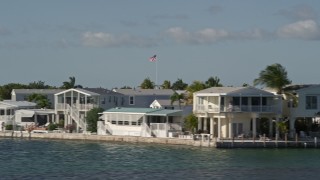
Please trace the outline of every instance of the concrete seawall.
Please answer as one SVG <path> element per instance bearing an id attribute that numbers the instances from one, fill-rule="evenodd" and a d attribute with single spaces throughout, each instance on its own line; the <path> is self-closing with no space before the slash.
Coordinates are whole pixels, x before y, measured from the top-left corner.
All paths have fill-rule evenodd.
<path id="1" fill-rule="evenodd" d="M 195 141 L 192 139 L 167 138 L 142 137 L 132 136 L 123 136 L 101 135 L 82 134 L 78 133 L 30 133 L 23 131 L 22 132 L 18 131 L 6 131 L 4 132 L 0 132 L 0 137 L 13 138 L 29 138 L 34 139 L 32 138 L 43 139 L 49 139 L 72 140 L 94 141 L 117 142 L 123 142 L 146 143 L 164 144 L 177 145 L 200 146 L 207 147 L 215 147 L 216 142 L 205 140 L 207 141 Z"/>

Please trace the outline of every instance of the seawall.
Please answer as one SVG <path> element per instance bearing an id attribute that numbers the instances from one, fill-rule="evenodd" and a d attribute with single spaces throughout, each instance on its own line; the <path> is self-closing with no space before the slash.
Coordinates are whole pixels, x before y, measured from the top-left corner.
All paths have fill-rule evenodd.
<path id="1" fill-rule="evenodd" d="M 123 142 L 146 143 L 164 144 L 177 145 L 198 146 L 209 147 L 215 147 L 216 142 L 207 140 L 203 141 L 196 141 L 192 139 L 167 138 L 142 137 L 132 136 L 124 136 L 102 135 L 83 134 L 79 133 L 29 133 L 25 131 L 7 131 L 3 132 L 0 132 L 0 137 L 9 138 L 26 138 L 49 139 L 72 140 L 94 141 L 117 142 Z"/>

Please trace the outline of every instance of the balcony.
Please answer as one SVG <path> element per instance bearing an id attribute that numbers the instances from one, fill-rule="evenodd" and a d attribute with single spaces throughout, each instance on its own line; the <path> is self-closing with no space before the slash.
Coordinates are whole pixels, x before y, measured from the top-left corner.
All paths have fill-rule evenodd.
<path id="1" fill-rule="evenodd" d="M 80 111 L 85 111 L 90 110 L 96 107 L 98 107 L 98 105 L 94 104 L 73 104 L 74 108 L 75 107 Z M 67 104 L 61 103 L 57 103 L 56 106 L 56 110 L 61 111 L 63 111 L 67 109 Z"/>
<path id="2" fill-rule="evenodd" d="M 273 113 L 278 112 L 277 109 L 278 109 L 277 106 L 273 105 L 268 105 L 256 106 L 250 105 L 252 106 L 241 105 L 243 106 L 231 106 L 233 105 L 225 106 L 221 106 L 220 108 L 216 105 L 196 105 L 196 107 L 195 111 L 198 112 L 210 112 L 214 113 L 225 112 L 260 112 Z"/>

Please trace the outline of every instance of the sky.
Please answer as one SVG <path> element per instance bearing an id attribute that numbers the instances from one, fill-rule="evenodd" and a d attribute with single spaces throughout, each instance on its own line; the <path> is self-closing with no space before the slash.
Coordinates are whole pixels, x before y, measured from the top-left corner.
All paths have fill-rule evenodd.
<path id="1" fill-rule="evenodd" d="M 279 63 L 286 68 L 289 78 L 293 84 L 318 84 L 320 80 L 320 0 L 240 0 L 110 0 L 30 0 L 26 1 L 12 0 L 2 0 L 0 7 L 0 85 L 11 83 L 19 83 L 26 84 L 36 81 L 43 81 L 48 85 L 61 86 L 63 81 L 68 81 L 70 77 L 74 76 L 77 84 L 87 87 L 119 88 L 124 86 L 137 87 L 147 78 L 160 85 L 164 80 L 168 80 L 172 83 L 180 79 L 189 84 L 196 80 L 205 82 L 211 76 L 217 76 L 224 86 L 241 86 L 245 83 L 252 85 L 254 79 L 258 77 L 260 71 L 265 69 L 268 65 Z M 157 54 L 157 62 L 150 62 L 148 58 Z"/>

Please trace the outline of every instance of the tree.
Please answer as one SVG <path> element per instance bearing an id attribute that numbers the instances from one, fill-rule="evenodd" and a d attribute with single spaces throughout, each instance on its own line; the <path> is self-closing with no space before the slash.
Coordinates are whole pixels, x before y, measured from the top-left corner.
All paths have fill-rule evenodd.
<path id="1" fill-rule="evenodd" d="M 74 88 L 75 86 L 75 77 L 69 77 L 69 80 L 71 81 L 67 81 L 63 82 L 63 84 L 61 88 L 66 89 Z"/>
<path id="2" fill-rule="evenodd" d="M 151 81 L 149 77 L 147 78 L 141 83 L 140 88 L 143 89 L 154 89 L 155 85 L 154 82 Z"/>
<path id="3" fill-rule="evenodd" d="M 53 88 L 51 86 L 47 85 L 46 86 L 44 81 L 36 81 L 38 82 L 35 81 L 30 83 L 28 84 L 30 85 L 27 85 L 29 89 L 46 89 Z"/>
<path id="4" fill-rule="evenodd" d="M 97 122 L 99 119 L 99 114 L 97 113 L 100 113 L 104 111 L 104 109 L 100 108 L 94 108 L 89 111 L 88 111 L 87 115 L 86 120 L 88 126 L 87 130 L 93 132 L 97 132 Z"/>
<path id="5" fill-rule="evenodd" d="M 184 98 L 184 94 L 179 94 L 176 92 L 170 97 L 171 101 L 171 105 L 176 101 L 178 101 L 179 105 L 179 109 L 181 109 L 181 100 L 185 99 Z"/>
<path id="6" fill-rule="evenodd" d="M 214 77 L 210 76 L 212 77 L 208 77 L 210 78 L 205 82 L 206 88 L 215 87 L 220 87 L 224 86 L 220 83 L 220 79 L 216 76 Z"/>
<path id="7" fill-rule="evenodd" d="M 34 102 L 36 103 L 38 108 L 50 108 L 50 104 L 51 105 L 48 99 L 45 95 L 33 93 L 34 94 L 29 95 L 28 97 L 28 101 L 30 102 Z"/>
<path id="8" fill-rule="evenodd" d="M 174 90 L 185 90 L 188 86 L 188 84 L 187 84 L 182 81 L 182 79 L 177 79 L 177 81 L 172 84 L 171 88 Z"/>
<path id="9" fill-rule="evenodd" d="M 291 84 L 291 80 L 288 79 L 287 72 L 283 66 L 277 63 L 275 64 L 273 64 L 266 67 L 266 69 L 261 71 L 258 78 L 254 80 L 254 85 L 264 85 L 267 87 L 275 89 L 277 92 L 277 94 L 282 94 L 283 92 L 283 88 L 287 85 Z"/>
<path id="10" fill-rule="evenodd" d="M 185 129 L 191 131 L 193 135 L 196 130 L 198 123 L 197 117 L 193 114 L 191 114 L 189 115 L 186 117 L 185 117 L 184 121 L 184 125 Z"/>
<path id="11" fill-rule="evenodd" d="M 15 83 L 11 83 L 4 85 L 0 87 L 0 99 L 11 99 L 11 93 L 13 89 L 22 89 L 27 88 L 27 86 L 23 84 Z"/>
<path id="12" fill-rule="evenodd" d="M 162 85 L 161 84 L 162 89 L 171 89 L 171 82 L 167 80 L 165 80 Z"/>
<path id="13" fill-rule="evenodd" d="M 188 104 L 192 104 L 193 102 L 193 93 L 204 89 L 206 88 L 206 86 L 203 82 L 199 81 L 194 81 L 192 84 L 187 87 L 187 90 L 189 94 L 187 100 L 188 98 Z"/>
<path id="14" fill-rule="evenodd" d="M 124 86 L 119 89 L 133 89 L 129 86 Z"/>

